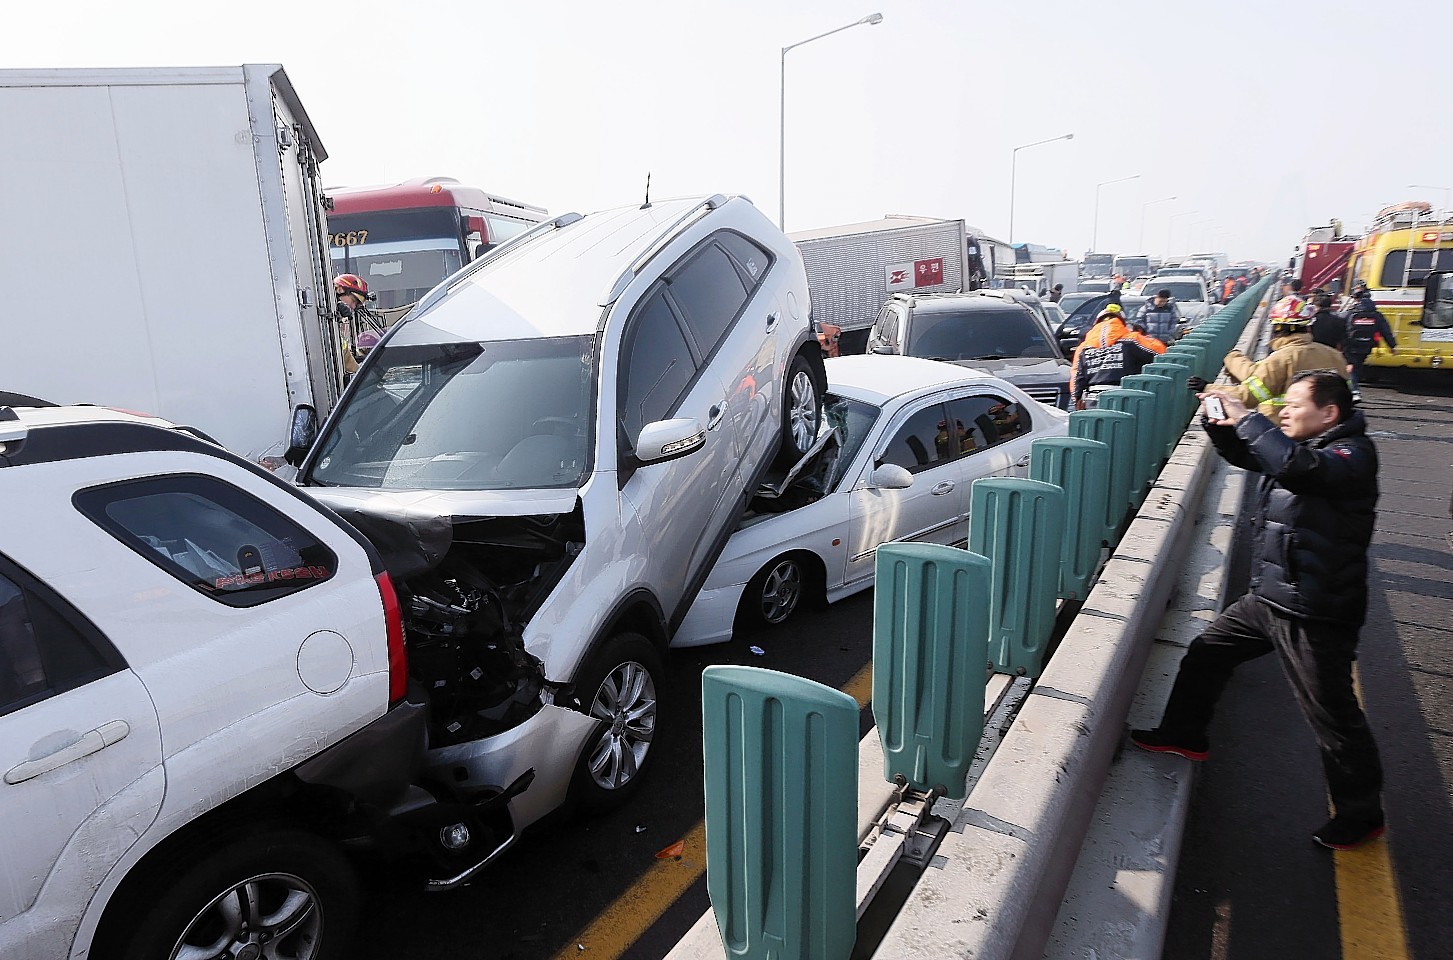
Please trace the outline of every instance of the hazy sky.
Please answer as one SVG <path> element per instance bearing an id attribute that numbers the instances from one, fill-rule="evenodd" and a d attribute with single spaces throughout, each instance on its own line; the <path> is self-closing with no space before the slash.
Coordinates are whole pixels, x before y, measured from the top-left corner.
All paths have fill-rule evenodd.
<path id="1" fill-rule="evenodd" d="M 1014 238 L 1084 252 L 1096 233 L 1101 251 L 1158 253 L 1220 248 L 1236 259 L 1284 260 L 1309 226 L 1336 218 L 1357 229 L 1382 205 L 1416 197 L 1444 207 L 1449 190 L 1410 189 L 1414 183 L 1453 188 L 1453 128 L 1441 122 L 1446 52 L 1438 45 L 1453 33 L 1451 0 L 1404 0 L 1380 5 L 1350 0 L 1046 0 L 988 3 L 977 0 L 649 0 L 525 2 L 255 0 L 220 4 L 199 0 L 72 1 L 57 8 L 31 0 L 9 0 L 0 41 L 0 67 L 229 65 L 273 61 L 284 64 L 331 156 L 322 169 L 329 186 L 388 182 L 443 174 L 560 213 L 639 201 L 648 170 L 654 197 L 744 192 L 775 220 L 778 209 L 779 49 L 879 11 L 884 18 L 799 47 L 787 54 L 787 229 L 803 229 L 904 213 L 964 219 L 1008 239 L 1012 148 L 1068 132 L 1075 138 L 1018 151 Z"/>

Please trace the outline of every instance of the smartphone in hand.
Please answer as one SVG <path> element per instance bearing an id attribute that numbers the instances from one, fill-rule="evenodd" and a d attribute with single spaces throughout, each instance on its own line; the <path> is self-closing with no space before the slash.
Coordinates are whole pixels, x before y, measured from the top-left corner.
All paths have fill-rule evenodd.
<path id="1" fill-rule="evenodd" d="M 1217 421 L 1225 420 L 1227 415 L 1222 401 L 1219 397 L 1213 396 L 1205 398 L 1204 405 L 1204 412 L 1207 419 Z"/>

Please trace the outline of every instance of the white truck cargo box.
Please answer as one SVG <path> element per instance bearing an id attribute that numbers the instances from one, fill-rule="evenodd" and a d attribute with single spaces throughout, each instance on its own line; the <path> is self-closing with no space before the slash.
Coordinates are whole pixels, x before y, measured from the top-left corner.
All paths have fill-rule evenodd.
<path id="1" fill-rule="evenodd" d="M 6 185 L 0 193 L 0 267 L 8 301 L 0 389 L 60 403 L 87 402 L 147 412 L 199 428 L 243 456 L 281 455 L 289 444 L 294 416 L 326 413 L 341 385 L 318 166 L 327 154 L 280 65 L 247 65 L 223 68 L 0 70 L 0 165 Z"/>

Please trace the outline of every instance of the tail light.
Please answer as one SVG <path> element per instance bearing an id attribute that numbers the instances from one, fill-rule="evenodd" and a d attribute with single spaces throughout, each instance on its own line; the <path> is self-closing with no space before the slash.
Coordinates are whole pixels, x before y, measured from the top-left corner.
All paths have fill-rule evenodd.
<path id="1" fill-rule="evenodd" d="M 388 574 L 383 571 L 375 576 L 383 604 L 386 626 L 389 674 L 389 700 L 391 704 L 402 699 L 407 693 L 407 659 L 401 610 L 396 591 Z"/>

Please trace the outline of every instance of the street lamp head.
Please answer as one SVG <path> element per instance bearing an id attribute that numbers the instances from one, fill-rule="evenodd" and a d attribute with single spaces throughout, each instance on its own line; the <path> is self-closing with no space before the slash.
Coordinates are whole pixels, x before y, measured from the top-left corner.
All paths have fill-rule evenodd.
<path id="1" fill-rule="evenodd" d="M 1067 133 L 1062 139 L 1070 140 L 1074 139 L 1074 133 Z"/>
<path id="2" fill-rule="evenodd" d="M 858 21 L 860 23 L 872 25 L 876 25 L 882 22 L 884 16 L 880 13 L 876 12 L 871 14 L 870 14 Z"/>

